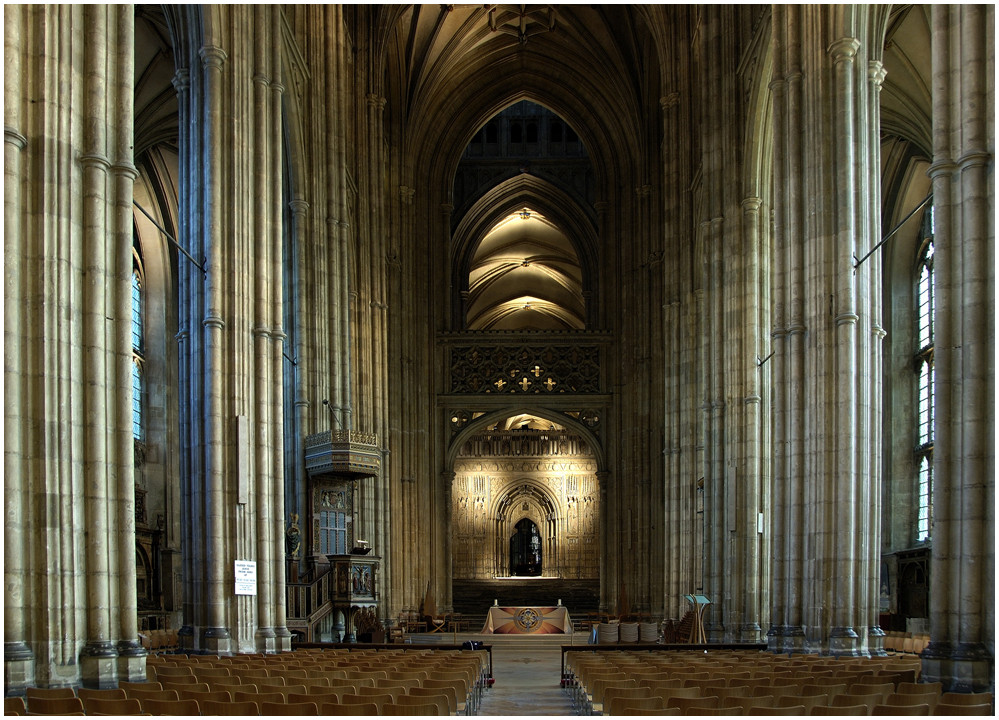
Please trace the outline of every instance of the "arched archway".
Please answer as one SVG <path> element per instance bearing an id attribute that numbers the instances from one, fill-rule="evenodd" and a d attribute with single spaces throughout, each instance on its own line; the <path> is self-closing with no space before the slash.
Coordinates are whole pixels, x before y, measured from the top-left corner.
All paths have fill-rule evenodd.
<path id="1" fill-rule="evenodd" d="M 500 577 L 529 575 L 599 582 L 599 561 L 601 556 L 599 458 L 591 436 L 568 417 L 549 412 L 514 413 L 507 411 L 484 416 L 457 439 L 451 461 L 453 476 L 451 491 L 451 563 L 453 579 L 482 580 Z M 536 527 L 541 562 L 511 562 L 511 542 L 522 519 Z"/>
<path id="2" fill-rule="evenodd" d="M 542 543 L 539 529 L 537 524 L 529 518 L 524 517 L 516 523 L 513 534 L 510 538 L 509 564 L 511 576 L 537 576 L 543 573 L 543 558 Z"/>

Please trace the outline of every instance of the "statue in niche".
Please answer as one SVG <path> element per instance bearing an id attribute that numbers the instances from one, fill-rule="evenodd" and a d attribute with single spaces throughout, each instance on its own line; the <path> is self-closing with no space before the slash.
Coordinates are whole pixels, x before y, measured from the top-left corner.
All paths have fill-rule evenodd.
<path id="1" fill-rule="evenodd" d="M 297 513 L 291 513 L 289 526 L 286 532 L 286 550 L 288 558 L 293 559 L 297 559 L 300 551 L 301 541 L 301 532 L 298 524 L 299 516 Z"/>

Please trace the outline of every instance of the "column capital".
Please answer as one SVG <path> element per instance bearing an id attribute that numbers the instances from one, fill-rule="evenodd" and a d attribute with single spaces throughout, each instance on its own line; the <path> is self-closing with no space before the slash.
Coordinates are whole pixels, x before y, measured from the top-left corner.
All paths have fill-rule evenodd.
<path id="1" fill-rule="evenodd" d="M 412 203 L 416 190 L 413 188 L 406 185 L 400 185 L 399 188 L 400 197 L 403 203 L 408 205 Z"/>
<path id="2" fill-rule="evenodd" d="M 827 50 L 836 64 L 847 61 L 852 61 L 855 57 L 860 46 L 860 40 L 850 37 L 845 37 L 834 41 L 830 44 Z"/>
<path id="3" fill-rule="evenodd" d="M 217 46 L 212 45 L 202 47 L 199 51 L 199 55 L 202 59 L 203 67 L 207 68 L 211 67 L 221 69 L 227 59 L 227 54 L 223 49 Z"/>
<path id="4" fill-rule="evenodd" d="M 387 102 L 385 98 L 375 93 L 367 93 L 366 98 L 368 106 L 379 110 L 383 110 Z"/>
<path id="5" fill-rule="evenodd" d="M 880 60 L 870 60 L 868 63 L 868 80 L 874 85 L 877 90 L 881 89 L 884 80 L 887 74 L 883 64 Z"/>
<path id="6" fill-rule="evenodd" d="M 288 205 L 295 217 L 304 215 L 310 206 L 309 202 L 299 199 L 289 201 Z"/>
<path id="7" fill-rule="evenodd" d="M 5 125 L 4 129 L 5 139 L 5 143 L 11 144 L 16 146 L 18 150 L 24 150 L 27 145 L 27 138 L 24 136 L 14 128 Z"/>
<path id="8" fill-rule="evenodd" d="M 751 213 L 757 213 L 762 205 L 761 199 L 757 197 L 747 197 L 741 203 L 744 210 Z"/>
<path id="9" fill-rule="evenodd" d="M 188 68 L 178 68 L 175 73 L 171 81 L 178 95 L 190 87 L 190 74 Z"/>

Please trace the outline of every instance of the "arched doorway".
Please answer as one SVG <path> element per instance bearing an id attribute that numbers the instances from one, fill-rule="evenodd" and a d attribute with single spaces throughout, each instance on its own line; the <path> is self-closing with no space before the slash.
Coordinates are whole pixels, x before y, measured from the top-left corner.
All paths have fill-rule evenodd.
<path id="1" fill-rule="evenodd" d="M 541 575 L 543 570 L 542 557 L 542 542 L 538 527 L 533 521 L 525 517 L 517 522 L 514 533 L 509 540 L 510 576 L 527 576 L 532 577 Z"/>

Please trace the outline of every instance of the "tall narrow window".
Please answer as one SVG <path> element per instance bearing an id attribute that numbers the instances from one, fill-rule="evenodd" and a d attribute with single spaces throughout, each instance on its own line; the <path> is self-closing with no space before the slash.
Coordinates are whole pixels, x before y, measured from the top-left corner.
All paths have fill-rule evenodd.
<path id="1" fill-rule="evenodd" d="M 133 438 L 141 442 L 145 440 L 143 409 L 144 381 L 143 376 L 144 354 L 144 325 L 143 321 L 144 305 L 143 273 L 141 259 L 137 249 L 133 247 L 133 267 L 131 292 L 132 302 L 132 377 L 133 397 L 132 410 Z"/>
<path id="2" fill-rule="evenodd" d="M 924 216 L 922 236 L 924 240 L 921 248 L 917 266 L 916 301 L 916 328 L 917 346 L 915 360 L 917 397 L 916 408 L 916 430 L 917 444 L 916 451 L 917 483 L 917 541 L 926 541 L 931 537 L 933 517 L 932 493 L 935 402 L 934 377 L 934 283 L 933 260 L 934 253 L 933 230 L 933 214 L 931 206 Z"/>

